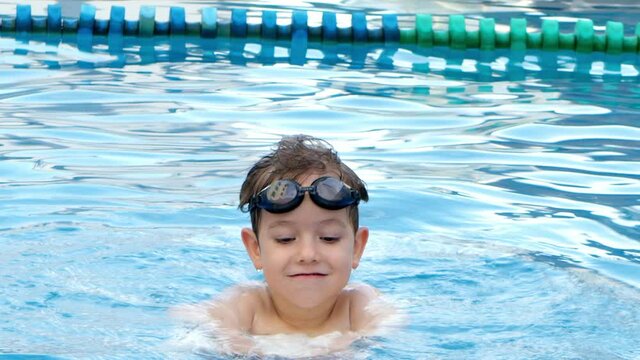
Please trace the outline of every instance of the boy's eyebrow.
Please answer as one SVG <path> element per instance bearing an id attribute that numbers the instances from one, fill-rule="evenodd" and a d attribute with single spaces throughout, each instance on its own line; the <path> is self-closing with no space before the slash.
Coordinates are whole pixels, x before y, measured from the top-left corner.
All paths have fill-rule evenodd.
<path id="1" fill-rule="evenodd" d="M 290 225 L 294 223 L 294 221 L 286 220 L 279 220 L 269 224 L 268 228 L 270 229 L 273 228 L 280 226 L 285 226 Z"/>
<path id="2" fill-rule="evenodd" d="M 268 229 L 271 229 L 280 226 L 289 226 L 295 224 L 295 221 L 289 220 L 278 220 L 274 222 L 270 224 L 269 223 Z M 347 226 L 346 222 L 336 218 L 330 218 L 322 220 L 317 224 L 326 225 L 324 226 L 334 223 L 343 226 Z"/>
<path id="3" fill-rule="evenodd" d="M 326 225 L 330 224 L 331 223 L 335 223 L 344 226 L 348 225 L 347 224 L 346 222 L 336 218 L 329 218 L 319 222 L 319 224 Z"/>

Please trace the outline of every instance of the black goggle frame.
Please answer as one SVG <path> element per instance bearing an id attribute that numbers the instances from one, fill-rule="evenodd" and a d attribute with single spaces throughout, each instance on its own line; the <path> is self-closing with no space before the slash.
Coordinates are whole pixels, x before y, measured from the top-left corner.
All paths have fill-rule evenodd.
<path id="1" fill-rule="evenodd" d="M 326 176 L 316 179 L 309 187 L 304 187 L 294 180 L 289 179 L 277 180 L 262 190 L 256 195 L 251 198 L 249 205 L 249 211 L 259 208 L 272 213 L 283 213 L 291 211 L 299 206 L 304 199 L 305 192 L 308 192 L 312 201 L 317 205 L 328 210 L 338 210 L 359 203 L 360 199 L 360 195 L 358 191 L 349 187 L 340 180 L 333 177 Z M 291 185 L 292 189 L 288 189 Z M 317 190 L 320 186 L 321 190 Z"/>

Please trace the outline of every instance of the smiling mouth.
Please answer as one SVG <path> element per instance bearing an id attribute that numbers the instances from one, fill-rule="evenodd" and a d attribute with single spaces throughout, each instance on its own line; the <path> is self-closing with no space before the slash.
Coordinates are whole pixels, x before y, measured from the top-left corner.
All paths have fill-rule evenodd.
<path id="1" fill-rule="evenodd" d="M 323 277 L 327 275 L 328 274 L 318 273 L 302 273 L 298 274 L 290 275 L 290 277 L 297 278 L 304 278 L 319 277 Z"/>

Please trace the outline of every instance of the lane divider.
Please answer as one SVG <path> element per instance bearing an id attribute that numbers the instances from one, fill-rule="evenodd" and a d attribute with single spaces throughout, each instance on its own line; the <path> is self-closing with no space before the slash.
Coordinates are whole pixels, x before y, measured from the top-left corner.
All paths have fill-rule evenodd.
<path id="1" fill-rule="evenodd" d="M 278 24 L 278 12 L 271 10 L 262 10 L 261 23 L 249 23 L 247 9 L 232 8 L 230 20 L 219 17 L 218 8 L 202 8 L 200 22 L 187 22 L 185 8 L 173 6 L 169 8 L 169 21 L 156 21 L 156 6 L 141 6 L 137 20 L 126 20 L 124 6 L 111 6 L 109 19 L 96 19 L 96 8 L 89 4 L 82 4 L 79 17 L 62 17 L 60 4 L 48 4 L 46 16 L 32 16 L 31 5 L 21 4 L 16 6 L 15 15 L 0 15 L 0 34 L 44 33 L 50 35 L 61 34 L 88 33 L 96 35 L 149 37 L 156 36 L 197 36 L 205 38 L 261 38 L 275 40 L 306 41 L 346 43 L 378 43 L 404 45 L 414 45 L 422 47 L 447 46 L 456 49 L 478 48 L 489 51 L 502 48 L 517 50 L 540 49 L 551 51 L 564 50 L 574 50 L 578 52 L 637 53 L 640 49 L 640 22 L 635 26 L 635 33 L 626 36 L 622 22 L 608 21 L 604 32 L 595 32 L 593 20 L 579 19 L 576 23 L 574 33 L 561 32 L 559 21 L 551 19 L 543 19 L 539 30 L 528 29 L 526 18 L 511 18 L 509 31 L 497 31 L 495 18 L 480 18 L 478 30 L 467 30 L 464 15 L 449 15 L 448 29 L 434 29 L 432 16 L 428 14 L 416 14 L 412 26 L 400 28 L 397 14 L 381 14 L 382 26 L 369 26 L 366 13 L 359 11 L 351 13 L 351 26 L 338 26 L 337 14 L 333 12 L 323 12 L 321 26 L 308 26 L 308 11 L 293 10 L 290 24 Z"/>

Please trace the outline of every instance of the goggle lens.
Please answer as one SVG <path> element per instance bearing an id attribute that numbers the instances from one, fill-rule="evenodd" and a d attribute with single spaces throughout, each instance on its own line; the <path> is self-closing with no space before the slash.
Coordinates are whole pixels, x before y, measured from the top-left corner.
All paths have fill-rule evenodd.
<path id="1" fill-rule="evenodd" d="M 286 204 L 290 202 L 295 198 L 297 194 L 297 190 L 295 186 L 292 186 L 291 182 L 287 180 L 278 180 L 270 185 L 265 195 L 267 200 L 272 203 L 282 205 Z"/>
<path id="2" fill-rule="evenodd" d="M 338 202 L 343 199 L 349 197 L 349 188 L 343 183 L 340 180 L 330 177 L 316 184 L 316 194 L 325 200 L 333 202 Z"/>

